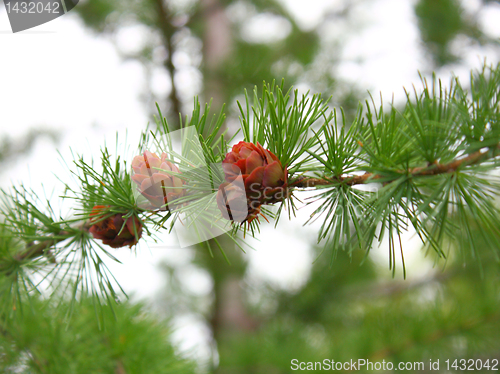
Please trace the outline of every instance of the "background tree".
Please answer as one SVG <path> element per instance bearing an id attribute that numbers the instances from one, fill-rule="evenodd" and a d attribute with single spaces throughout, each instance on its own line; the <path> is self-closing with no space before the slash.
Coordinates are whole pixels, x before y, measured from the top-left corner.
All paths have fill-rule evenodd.
<path id="1" fill-rule="evenodd" d="M 131 1 L 120 2 L 99 0 L 85 2 L 79 5 L 77 12 L 88 27 L 112 38 L 124 28 L 139 25 L 147 37 L 140 49 L 134 54 L 124 53 L 124 57 L 139 59 L 150 71 L 161 66 L 170 79 L 170 88 L 167 97 L 148 96 L 148 108 L 155 101 L 168 104 L 166 114 L 170 121 L 175 121 L 178 113 L 189 114 L 193 94 L 201 94 L 203 101 L 213 99 L 214 107 L 219 107 L 224 103 L 233 103 L 235 97 L 241 94 L 243 88 L 251 89 L 265 81 L 271 82 L 277 76 L 284 78 L 289 87 L 306 75 L 308 83 L 321 83 L 321 89 L 332 91 L 335 79 L 328 70 L 336 63 L 331 57 L 327 65 L 320 70 L 314 60 L 319 56 L 324 60 L 326 54 L 334 55 L 336 46 L 320 49 L 320 36 L 316 30 L 302 30 L 280 1 L 237 1 L 215 0 L 191 1 Z M 272 34 L 255 36 L 254 29 L 260 24 L 272 25 Z M 181 82 L 189 74 L 192 81 L 187 89 Z M 345 14 L 349 9 L 347 5 L 339 11 L 339 15 Z M 149 89 L 147 95 L 153 94 Z"/>
<path id="2" fill-rule="evenodd" d="M 441 0 L 437 1 L 419 0 L 415 7 L 415 15 L 417 16 L 421 37 L 425 47 L 432 56 L 435 66 L 438 67 L 448 64 L 461 61 L 463 52 L 453 48 L 452 44 L 458 37 L 462 36 L 466 38 L 466 42 L 472 46 L 476 45 L 497 44 L 496 40 L 489 37 L 482 31 L 476 14 L 467 14 L 461 2 L 456 0 Z M 499 1 L 494 0 L 492 1 L 481 1 L 482 5 Z"/>

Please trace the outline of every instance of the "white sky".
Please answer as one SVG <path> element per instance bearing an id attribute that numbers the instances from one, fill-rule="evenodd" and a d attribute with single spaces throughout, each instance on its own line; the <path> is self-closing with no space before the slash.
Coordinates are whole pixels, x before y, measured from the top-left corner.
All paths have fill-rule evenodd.
<path id="1" fill-rule="evenodd" d="M 0 5 L 0 135 L 19 137 L 31 128 L 43 127 L 61 131 L 63 138 L 58 148 L 66 161 L 71 162 L 69 150 L 95 155 L 105 140 L 112 144 L 117 130 L 122 134 L 127 131 L 132 149 L 136 147 L 134 139 L 150 119 L 138 96 L 144 88 L 145 73 L 139 63 L 122 61 L 109 41 L 94 36 L 82 27 L 75 16 L 67 15 L 28 31 L 12 34 L 4 7 Z M 342 57 L 345 61 L 338 69 L 339 74 L 374 92 L 381 90 L 388 101 L 393 92 L 402 97 L 402 88 L 418 82 L 417 69 L 427 68 L 418 43 L 418 32 L 413 21 L 412 1 L 392 0 L 374 0 L 355 8 L 356 15 L 367 23 L 346 44 Z M 255 246 L 260 250 L 248 254 L 251 261 L 249 273 L 257 279 L 265 280 L 284 287 L 296 288 L 306 279 L 312 260 L 307 248 L 314 232 L 300 227 L 305 218 L 283 223 L 286 232 L 265 227 L 260 237 L 261 243 Z M 125 250 L 118 252 L 125 265 L 112 267 L 118 279 L 127 291 L 143 296 L 153 296 L 164 284 L 163 276 L 155 267 L 163 258 L 173 263 L 186 264 L 190 258 L 189 250 L 176 250 L 173 238 L 166 238 L 165 247 L 157 245 L 141 245 L 138 257 Z M 63 179 L 69 174 L 60 163 L 60 156 L 49 141 L 41 139 L 27 157 L 20 157 L 3 170 L 1 188 L 21 181 L 38 189 L 42 182 L 49 191 L 57 184 L 54 174 Z M 283 0 L 296 16 L 303 27 L 310 28 L 322 17 L 325 11 L 338 7 L 339 1 L 317 0 Z M 455 67 L 458 74 L 466 77 L 470 67 L 479 67 L 484 57 L 496 64 L 498 57 L 493 50 L 476 50 L 466 56 L 465 67 Z M 500 36 L 500 7 L 491 6 L 481 17 L 491 35 Z M 325 32 L 334 33 L 342 32 L 342 24 L 330 26 Z M 478 1 L 466 1 L 468 9 L 474 10 Z M 451 72 L 444 71 L 439 73 L 448 81 Z"/>

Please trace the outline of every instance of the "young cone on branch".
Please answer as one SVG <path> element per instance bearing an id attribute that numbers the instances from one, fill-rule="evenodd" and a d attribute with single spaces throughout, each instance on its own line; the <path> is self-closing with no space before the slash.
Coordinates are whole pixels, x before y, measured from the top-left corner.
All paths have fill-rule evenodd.
<path id="1" fill-rule="evenodd" d="M 246 194 L 244 189 L 242 189 L 238 183 L 228 183 L 226 182 L 220 185 L 217 195 L 217 204 L 225 219 L 242 223 L 248 220 L 250 223 L 260 212 L 260 206 L 255 210 L 250 211 L 248 206 Z"/>
<path id="2" fill-rule="evenodd" d="M 264 149 L 259 143 L 255 144 L 248 142 L 241 141 L 232 147 L 232 151 L 227 154 L 222 165 L 224 171 L 226 183 L 222 184 L 219 188 L 217 199 L 219 208 L 226 219 L 242 222 L 246 221 L 251 222 L 260 212 L 260 206 L 263 204 L 272 204 L 283 200 L 287 195 L 287 170 L 282 165 L 277 156 L 268 150 Z M 236 212 L 229 212 L 230 202 L 237 192 L 238 187 L 231 186 L 238 178 L 242 178 L 247 202 L 248 214 L 246 218 L 242 220 L 235 217 L 240 217 L 240 211 Z"/>
<path id="3" fill-rule="evenodd" d="M 91 214 L 90 213 L 92 225 L 89 230 L 95 239 L 99 239 L 103 241 L 103 243 L 113 248 L 120 248 L 128 245 L 130 248 L 138 242 L 142 235 L 142 224 L 138 218 L 134 217 L 129 217 L 125 223 L 122 214 L 118 213 L 102 220 L 103 212 L 107 207 L 100 205 L 98 205 L 93 207 Z"/>
<path id="4" fill-rule="evenodd" d="M 174 174 L 180 174 L 178 167 L 171 162 L 167 160 L 168 154 L 162 153 L 160 158 L 156 154 L 146 150 L 143 155 L 135 156 L 132 162 L 132 166 L 134 173 L 132 179 L 138 186 L 140 193 L 149 200 L 153 208 L 159 208 L 164 206 L 169 210 L 168 202 L 184 196 L 184 191 L 182 187 L 184 181 Z"/>

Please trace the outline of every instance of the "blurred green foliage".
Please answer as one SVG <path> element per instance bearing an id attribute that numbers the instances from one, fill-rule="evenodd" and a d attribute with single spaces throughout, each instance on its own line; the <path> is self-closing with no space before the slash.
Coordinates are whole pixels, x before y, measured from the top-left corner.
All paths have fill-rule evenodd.
<path id="1" fill-rule="evenodd" d="M 56 144 L 59 140 L 60 134 L 54 130 L 39 128 L 33 128 L 25 135 L 19 139 L 13 139 L 7 135 L 0 138 L 0 163 L 8 161 L 27 153 L 33 148 L 37 140 L 42 137 L 47 137 Z"/>
<path id="2" fill-rule="evenodd" d="M 460 0 L 419 0 L 415 6 L 415 13 L 417 17 L 421 38 L 424 45 L 432 57 L 436 66 L 439 67 L 447 64 L 459 62 L 463 59 L 463 49 L 453 46 L 453 42 L 460 36 L 466 37 L 469 44 L 498 44 L 498 40 L 491 40 L 483 33 L 478 17 L 478 12 L 473 14 L 466 12 L 462 3 Z M 478 6 L 481 11 L 483 6 L 489 3 L 499 2 L 496 0 L 483 0 L 481 5 Z"/>
<path id="3" fill-rule="evenodd" d="M 432 54 L 438 65 L 443 65 L 447 63 L 454 62 L 459 58 L 450 51 L 450 43 L 469 26 L 464 17 L 464 12 L 459 0 L 420 0 L 415 7 L 415 12 L 418 18 L 422 39 Z"/>
<path id="4" fill-rule="evenodd" d="M 168 339 L 171 332 L 164 322 L 156 321 L 145 313 L 142 306 L 126 303 L 103 309 L 103 314 L 97 314 L 91 299 L 83 299 L 74 313 L 70 323 L 63 318 L 68 305 L 52 305 L 47 301 L 33 298 L 31 307 L 16 315 L 16 319 L 4 320 L 0 326 L 0 368 L 3 373 L 22 373 L 80 374 L 98 373 L 121 374 L 128 373 L 145 374 L 149 373 L 182 374 L 194 373 L 195 365 L 178 357 Z"/>
<path id="5" fill-rule="evenodd" d="M 290 373 L 291 359 L 297 359 L 301 362 L 321 362 L 325 359 L 346 362 L 352 360 L 365 359 L 375 362 L 384 360 L 392 362 L 395 367 L 401 362 L 424 362 L 427 370 L 429 361 L 441 359 L 441 372 L 446 372 L 443 361 L 447 359 L 498 359 L 500 355 L 500 301 L 498 297 L 500 290 L 500 264 L 491 259 L 491 252 L 483 242 L 481 253 L 483 263 L 468 261 L 465 268 L 460 257 L 450 260 L 443 272 L 441 263 L 432 273 L 410 281 L 387 280 L 376 270 L 376 266 L 368 259 L 360 266 L 363 254 L 355 253 L 351 260 L 345 252 L 340 252 L 331 269 L 327 269 L 324 261 L 317 261 L 313 267 L 310 279 L 298 292 L 268 290 L 267 297 L 276 301 L 276 311 L 261 316 L 262 323 L 257 331 L 249 333 L 235 333 L 218 342 L 220 363 L 216 373 L 246 374 L 261 373 Z"/>

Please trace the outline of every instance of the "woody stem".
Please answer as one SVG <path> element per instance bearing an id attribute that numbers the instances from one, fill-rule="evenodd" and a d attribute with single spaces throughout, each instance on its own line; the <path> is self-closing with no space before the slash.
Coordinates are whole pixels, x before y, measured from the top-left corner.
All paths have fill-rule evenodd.
<path id="1" fill-rule="evenodd" d="M 31 259 L 42 256 L 45 254 L 49 254 L 49 249 L 56 244 L 63 241 L 67 239 L 74 235 L 70 231 L 62 230 L 60 232 L 36 244 L 30 242 L 24 250 L 19 252 L 13 257 L 18 261 L 22 261 L 27 259 Z M 86 221 L 76 228 L 76 230 L 83 231 L 88 231 L 90 227 L 89 221 Z"/>
<path id="2" fill-rule="evenodd" d="M 468 155 L 466 157 L 460 158 L 444 164 L 436 162 L 432 163 L 425 167 L 421 167 L 411 168 L 407 170 L 398 170 L 397 175 L 408 175 L 410 177 L 431 176 L 454 172 L 461 167 L 480 163 L 484 160 L 496 156 L 489 156 L 489 150 L 479 150 Z M 329 178 L 322 178 L 302 176 L 290 185 L 296 188 L 304 188 L 328 185 L 343 183 L 349 186 L 368 183 L 380 179 L 384 178 L 385 182 L 391 182 L 386 179 L 390 176 L 385 176 L 381 174 L 371 173 L 368 172 L 364 174 L 355 176 L 336 176 Z M 494 148 L 499 149 L 500 145 Z M 393 178 L 396 180 L 399 176 Z"/>

